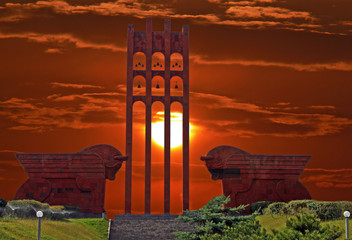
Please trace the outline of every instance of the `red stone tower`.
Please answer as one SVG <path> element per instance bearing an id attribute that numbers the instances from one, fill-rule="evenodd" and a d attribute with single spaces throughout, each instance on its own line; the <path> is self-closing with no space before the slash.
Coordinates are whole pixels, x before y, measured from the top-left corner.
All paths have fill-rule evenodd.
<path id="1" fill-rule="evenodd" d="M 146 107 L 145 124 L 145 214 L 150 214 L 151 208 L 151 114 L 152 104 L 156 101 L 161 101 L 164 105 L 164 183 L 164 214 L 170 214 L 170 108 L 172 103 L 176 101 L 181 103 L 183 107 L 183 210 L 189 209 L 189 30 L 188 25 L 183 25 L 182 32 L 171 32 L 171 19 L 165 19 L 164 27 L 164 31 L 152 31 L 152 20 L 147 18 L 146 27 L 146 31 L 134 31 L 134 25 L 128 24 L 127 75 L 126 126 L 126 154 L 129 158 L 126 162 L 125 189 L 125 214 L 131 214 L 132 182 L 132 135 L 133 105 L 136 101 L 140 101 L 144 103 Z M 164 92 L 162 96 L 158 96 L 152 95 L 152 79 L 157 76 L 164 78 Z M 183 87 L 181 96 L 171 96 L 170 91 L 171 87 L 177 87 L 177 81 L 175 86 L 171 86 L 170 79 L 175 76 L 181 77 Z M 145 94 L 136 94 L 134 91 L 134 81 L 137 76 L 143 77 L 145 81 Z M 154 62 L 156 53 L 159 54 L 159 61 Z M 173 56 L 179 56 L 174 59 Z M 140 82 L 137 88 L 140 88 Z M 159 88 L 158 84 L 155 88 Z"/>

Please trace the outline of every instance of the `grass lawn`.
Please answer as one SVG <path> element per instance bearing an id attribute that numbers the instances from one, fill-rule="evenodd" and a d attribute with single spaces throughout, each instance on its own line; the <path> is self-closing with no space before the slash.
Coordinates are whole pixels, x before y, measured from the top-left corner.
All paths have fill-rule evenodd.
<path id="1" fill-rule="evenodd" d="M 42 219 L 41 239 L 46 240 L 59 240 L 63 239 L 68 240 L 82 239 L 93 240 L 107 239 L 109 221 L 105 219 L 68 219 L 64 221 L 55 221 Z M 1 239 L 16 239 L 20 240 L 25 239 L 37 239 L 38 219 L 18 219 L 5 217 L 0 219 L 0 233 Z"/>
<path id="2" fill-rule="evenodd" d="M 260 225 L 264 228 L 270 233 L 272 233 L 270 229 L 273 229 L 281 231 L 285 228 L 286 224 L 286 220 L 292 216 L 282 215 L 276 215 L 264 214 L 266 215 L 257 216 L 256 218 L 260 223 Z M 344 220 L 340 220 L 321 222 L 324 227 L 326 224 L 335 225 L 344 230 L 343 235 L 338 238 L 338 240 L 344 240 L 345 238 L 345 220 L 343 219 Z"/>

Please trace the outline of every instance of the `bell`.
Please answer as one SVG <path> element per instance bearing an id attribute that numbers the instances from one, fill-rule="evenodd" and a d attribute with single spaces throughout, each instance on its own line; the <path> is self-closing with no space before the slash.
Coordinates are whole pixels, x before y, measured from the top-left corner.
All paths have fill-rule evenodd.
<path id="1" fill-rule="evenodd" d="M 158 81 L 156 87 L 158 90 L 160 87 L 158 83 Z"/>
<path id="2" fill-rule="evenodd" d="M 178 89 L 177 81 L 176 80 L 175 89 Z"/>
<path id="3" fill-rule="evenodd" d="M 141 88 L 140 80 L 137 87 L 137 88 Z"/>

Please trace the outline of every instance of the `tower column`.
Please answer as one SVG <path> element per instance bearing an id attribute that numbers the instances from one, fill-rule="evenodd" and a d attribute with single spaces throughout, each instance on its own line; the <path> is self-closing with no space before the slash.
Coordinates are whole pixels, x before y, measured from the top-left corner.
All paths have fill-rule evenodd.
<path id="1" fill-rule="evenodd" d="M 132 190 L 131 192 L 132 184 L 132 134 L 133 112 L 133 56 L 134 52 L 133 51 L 134 43 L 133 39 L 134 35 L 134 26 L 129 23 L 127 31 L 127 37 L 128 41 L 127 45 L 127 85 L 126 108 L 126 154 L 128 158 L 125 165 L 125 214 L 131 214 L 131 196 Z"/>
<path id="2" fill-rule="evenodd" d="M 147 19 L 146 28 L 146 105 L 146 117 L 145 122 L 146 120 L 145 131 L 145 214 L 150 214 L 151 206 L 151 119 L 152 97 L 151 87 L 152 83 L 152 67 L 151 69 L 152 61 L 152 19 Z"/>
<path id="3" fill-rule="evenodd" d="M 189 209 L 189 30 L 188 25 L 183 25 L 182 31 L 183 41 L 183 210 Z"/>
<path id="4" fill-rule="evenodd" d="M 171 106 L 170 101 L 170 46 L 171 24 L 171 19 L 165 19 L 164 27 L 164 31 L 165 65 L 165 70 L 164 74 L 165 82 L 164 86 L 165 91 L 164 106 L 164 214 L 170 214 L 170 151 L 170 134 L 170 110 Z"/>

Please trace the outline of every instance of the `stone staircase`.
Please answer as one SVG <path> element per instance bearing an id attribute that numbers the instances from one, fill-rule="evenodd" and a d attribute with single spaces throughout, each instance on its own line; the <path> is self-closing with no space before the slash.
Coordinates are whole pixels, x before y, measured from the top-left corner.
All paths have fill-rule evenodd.
<path id="1" fill-rule="evenodd" d="M 137 240 L 141 239 L 146 240 L 165 240 L 178 239 L 171 233 L 177 231 L 190 231 L 194 230 L 195 226 L 190 223 L 186 223 L 180 220 L 176 220 L 177 215 L 116 215 L 115 220 L 111 221 L 110 236 L 109 240 Z"/>

